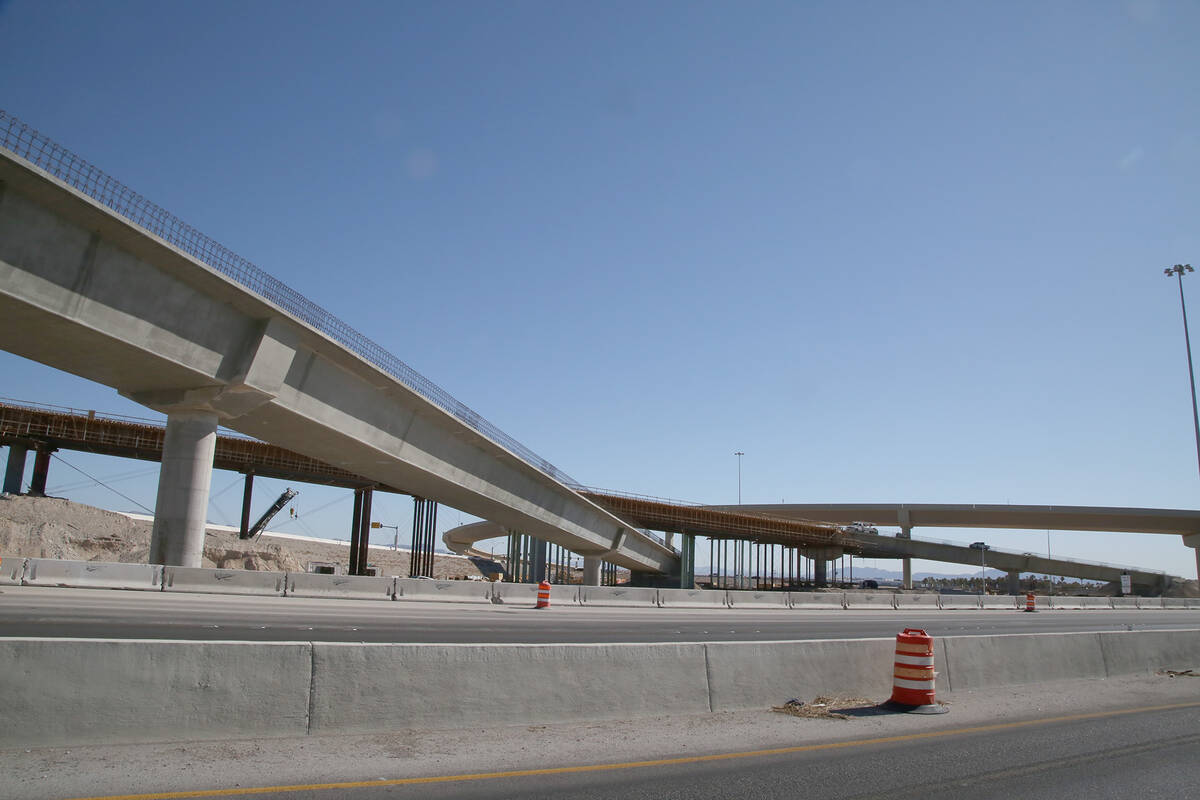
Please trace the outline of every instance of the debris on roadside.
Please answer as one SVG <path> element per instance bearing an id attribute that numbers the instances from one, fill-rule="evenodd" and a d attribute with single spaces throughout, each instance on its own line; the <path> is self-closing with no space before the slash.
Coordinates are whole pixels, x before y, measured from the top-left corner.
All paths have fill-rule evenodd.
<path id="1" fill-rule="evenodd" d="M 872 704 L 869 699 L 857 697 L 835 696 L 834 697 L 818 696 L 807 704 L 797 698 L 788 699 L 783 705 L 771 707 L 772 712 L 783 713 L 804 718 L 827 719 L 851 719 L 847 714 L 841 713 L 842 709 L 857 708 Z"/>
<path id="2" fill-rule="evenodd" d="M 1193 669 L 1179 670 L 1162 669 L 1157 670 L 1156 674 L 1163 675 L 1173 678 L 1178 677 L 1200 677 L 1200 673 L 1195 672 Z"/>

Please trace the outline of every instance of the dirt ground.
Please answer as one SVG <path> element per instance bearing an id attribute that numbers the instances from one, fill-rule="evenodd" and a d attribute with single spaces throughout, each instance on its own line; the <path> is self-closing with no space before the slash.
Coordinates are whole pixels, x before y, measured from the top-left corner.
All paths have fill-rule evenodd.
<path id="1" fill-rule="evenodd" d="M 0 555 L 12 556 L 134 563 L 148 563 L 151 521 L 72 502 L 62 498 L 4 495 L 0 496 Z M 348 565 L 350 547 L 346 542 L 264 534 L 256 540 L 240 541 L 237 532 L 224 527 L 210 526 L 207 530 L 203 556 L 204 567 L 275 571 L 305 571 L 310 561 Z M 410 573 L 408 551 L 371 546 L 367 563 L 381 567 L 382 574 L 406 576 Z M 479 570 L 465 557 L 436 554 L 433 578 L 456 579 L 481 576 Z"/>

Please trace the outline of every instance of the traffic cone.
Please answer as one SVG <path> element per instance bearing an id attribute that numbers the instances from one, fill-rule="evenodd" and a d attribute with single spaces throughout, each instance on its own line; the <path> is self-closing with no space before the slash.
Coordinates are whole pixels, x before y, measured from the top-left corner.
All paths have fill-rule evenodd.
<path id="1" fill-rule="evenodd" d="M 1036 612 L 1036 599 L 1034 593 L 1031 592 L 1026 594 L 1026 602 L 1024 612 Z"/>
<path id="2" fill-rule="evenodd" d="M 537 600 L 535 608 L 539 609 L 550 607 L 550 585 L 548 581 L 544 580 L 539 583 L 538 589 Z"/>
<path id="3" fill-rule="evenodd" d="M 945 713 L 949 710 L 936 702 L 934 684 L 935 680 L 933 638 L 923 630 L 907 628 L 896 636 L 893 676 L 893 694 L 886 705 L 894 710 L 923 714 L 936 714 Z"/>

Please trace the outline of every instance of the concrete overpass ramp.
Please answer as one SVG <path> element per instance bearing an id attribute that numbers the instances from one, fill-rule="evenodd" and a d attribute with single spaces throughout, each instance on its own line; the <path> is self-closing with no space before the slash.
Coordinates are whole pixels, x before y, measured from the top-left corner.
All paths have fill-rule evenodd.
<path id="1" fill-rule="evenodd" d="M 293 290 L 0 111 L 0 345 L 6 350 L 106 385 L 168 416 L 158 502 L 153 560 L 186 565 L 199 563 L 217 423 L 352 472 L 588 555 L 597 555 L 632 570 L 668 573 L 679 568 L 674 552 L 579 494 L 569 478 L 374 343 Z M 69 180 L 70 185 L 15 153 L 25 153 Z"/>

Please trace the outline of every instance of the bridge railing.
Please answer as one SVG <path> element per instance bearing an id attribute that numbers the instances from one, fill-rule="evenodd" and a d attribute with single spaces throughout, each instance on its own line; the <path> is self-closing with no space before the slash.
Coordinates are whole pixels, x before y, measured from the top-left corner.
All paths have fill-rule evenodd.
<path id="1" fill-rule="evenodd" d="M 573 489 L 581 484 L 507 434 L 368 337 L 273 276 L 206 235 L 13 116 L 0 109 L 0 147 L 28 161 L 120 215 L 263 298 L 337 342 L 487 438 L 511 452 L 531 466 Z"/>

